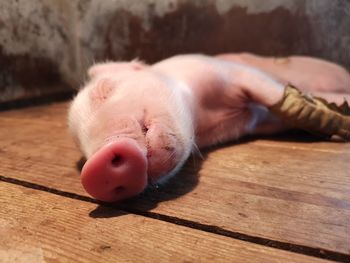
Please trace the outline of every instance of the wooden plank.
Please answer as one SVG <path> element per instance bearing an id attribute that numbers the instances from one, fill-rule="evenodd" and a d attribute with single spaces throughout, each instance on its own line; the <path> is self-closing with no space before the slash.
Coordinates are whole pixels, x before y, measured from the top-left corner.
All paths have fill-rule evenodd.
<path id="1" fill-rule="evenodd" d="M 98 207 L 94 204 L 64 197 L 8 183 L 0 183 L 1 200 L 2 208 L 0 212 L 0 262 L 127 262 L 193 262 L 214 261 L 230 262 L 234 261 L 257 262 L 322 262 L 322 260 L 275 249 L 265 247 L 172 224 L 131 214 L 126 214 L 120 211 L 104 207 Z"/>
<path id="2" fill-rule="evenodd" d="M 75 146 L 73 141 L 70 137 L 67 127 L 67 103 L 56 103 L 48 105 L 33 107 L 23 109 L 0 112 L 0 174 L 12 176 L 15 178 L 22 179 L 54 188 L 82 193 L 84 192 L 79 180 L 79 172 L 76 167 L 76 163 L 81 157 L 81 155 Z M 66 185 L 72 185 L 67 189 L 59 186 Z"/>
<path id="3" fill-rule="evenodd" d="M 252 139 L 259 138 L 254 142 L 258 145 L 266 146 L 274 148 L 281 148 L 297 150 L 302 150 L 320 152 L 341 153 L 350 152 L 350 144 L 346 143 L 323 141 L 318 137 L 313 136 L 303 132 L 297 131 L 292 131 L 281 134 L 278 134 L 274 136 L 270 136 L 258 138 L 259 137 L 253 137 Z"/>
<path id="4" fill-rule="evenodd" d="M 145 195 L 131 202 L 126 202 L 126 206 L 188 220 L 204 224 L 216 226 L 226 230 L 270 239 L 350 254 L 350 195 L 350 177 L 348 176 L 350 155 L 350 144 L 337 144 L 325 142 L 306 142 L 276 141 L 266 139 L 250 141 L 217 149 L 205 155 L 205 161 L 189 161 L 185 169 L 165 187 L 157 191 L 150 191 Z M 52 105 L 37 111 L 30 109 L 0 113 L 0 126 L 0 175 L 28 181 L 61 190 L 86 195 L 79 182 L 79 174 L 75 162 L 81 158 L 66 131 L 65 120 L 65 107 Z"/>
<path id="5" fill-rule="evenodd" d="M 337 155 L 313 156 L 315 152 L 287 151 L 280 150 L 274 153 L 269 147 L 257 147 L 253 143 L 236 147 L 223 148 L 210 153 L 200 169 L 197 182 L 190 170 L 184 171 L 161 192 L 149 194 L 149 199 L 159 201 L 153 211 L 210 225 L 215 225 L 231 231 L 287 242 L 338 251 L 350 255 L 350 217 L 349 180 L 348 176 L 349 166 L 347 162 L 350 156 L 341 157 Z M 186 186 L 190 192 L 177 198 L 176 190 Z M 140 209 L 149 207 L 149 201 L 133 202 Z M 278 160 L 278 165 L 274 164 L 273 159 Z M 290 159 L 294 153 L 296 159 Z M 188 186 L 192 182 L 193 188 Z M 166 201 L 175 198 L 175 201 Z"/>

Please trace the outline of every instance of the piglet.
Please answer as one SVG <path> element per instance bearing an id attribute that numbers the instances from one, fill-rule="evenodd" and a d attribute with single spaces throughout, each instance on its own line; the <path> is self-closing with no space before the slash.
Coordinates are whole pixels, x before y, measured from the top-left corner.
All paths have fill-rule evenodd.
<path id="1" fill-rule="evenodd" d="M 249 134 L 271 134 L 286 129 L 285 125 L 267 110 L 282 98 L 285 85 L 290 82 L 305 91 L 312 91 L 329 100 L 339 103 L 350 93 L 350 76 L 342 67 L 317 59 L 302 57 L 292 57 L 281 59 L 267 58 L 246 54 L 224 54 L 216 57 L 200 55 L 179 55 L 152 65 L 147 65 L 138 61 L 124 62 L 112 62 L 97 64 L 88 69 L 89 80 L 73 100 L 69 112 L 69 128 L 77 144 L 87 159 L 81 174 L 82 184 L 89 194 L 99 200 L 113 202 L 134 196 L 142 192 L 150 182 L 162 183 L 178 171 L 192 152 L 197 149 L 234 140 Z"/>

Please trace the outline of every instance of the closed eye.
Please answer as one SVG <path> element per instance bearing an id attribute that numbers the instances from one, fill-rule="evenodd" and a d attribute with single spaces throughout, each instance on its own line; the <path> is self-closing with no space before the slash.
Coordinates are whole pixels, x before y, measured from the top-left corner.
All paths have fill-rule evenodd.
<path id="1" fill-rule="evenodd" d="M 144 123 L 142 126 L 142 131 L 144 135 L 148 132 L 149 129 L 148 128 Z"/>

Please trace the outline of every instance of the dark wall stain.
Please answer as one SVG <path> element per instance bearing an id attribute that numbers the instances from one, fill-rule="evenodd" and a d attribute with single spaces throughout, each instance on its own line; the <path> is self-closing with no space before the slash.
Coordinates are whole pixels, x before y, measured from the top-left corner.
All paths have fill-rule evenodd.
<path id="1" fill-rule="evenodd" d="M 199 53 L 214 54 L 226 52 L 239 52 L 246 51 L 266 55 L 308 54 L 312 54 L 312 40 L 310 36 L 310 24 L 306 15 L 302 12 L 293 13 L 282 7 L 277 8 L 271 12 L 254 14 L 248 14 L 246 8 L 240 7 L 234 7 L 224 15 L 220 15 L 214 6 L 210 5 L 202 6 L 196 6 L 189 2 L 181 4 L 175 11 L 168 13 L 161 17 L 151 15 L 151 29 L 146 32 L 143 28 L 141 19 L 123 10 L 116 12 L 114 17 L 110 22 L 106 37 L 107 47 L 101 59 L 131 59 L 138 57 L 150 63 L 178 53 Z M 122 35 L 129 38 L 128 44 L 124 48 L 124 52 L 113 52 L 121 49 L 113 46 L 121 44 L 116 41 Z M 129 32 L 122 31 L 125 24 L 129 28 Z"/>
<path id="2" fill-rule="evenodd" d="M 114 12 L 112 16 L 102 16 L 95 19 L 91 35 L 85 40 L 80 38 L 80 48 L 85 51 L 81 53 L 83 60 L 89 61 L 92 55 L 91 61 L 102 61 L 107 59 L 118 60 L 127 60 L 138 58 L 151 63 L 179 53 L 196 53 L 215 54 L 229 52 L 250 52 L 263 55 L 278 56 L 297 54 L 314 56 L 334 60 L 350 69 L 350 63 L 345 56 L 338 56 L 331 52 L 330 47 L 321 43 L 319 37 L 326 34 L 321 27 L 311 21 L 304 9 L 305 4 L 301 3 L 298 10 L 293 12 L 283 7 L 279 7 L 269 12 L 256 13 L 250 14 L 245 7 L 235 6 L 223 15 L 219 14 L 214 5 L 205 3 L 196 4 L 190 1 L 183 1 L 177 7 L 173 6 L 172 11 L 160 16 L 156 15 L 155 5 L 150 4 L 145 10 L 149 18 L 149 29 L 145 30 L 143 24 L 145 19 L 132 14 L 128 11 L 120 9 Z M 38 56 L 31 53 L 10 55 L 4 53 L 0 44 L 0 101 L 11 99 L 11 92 L 15 98 L 16 90 L 24 89 L 26 93 L 22 97 L 42 96 L 41 94 L 52 94 L 55 88 L 58 92 L 70 90 L 63 80 L 68 78 L 60 70 L 60 60 L 55 61 L 43 55 Z M 89 8 L 87 3 L 77 6 L 81 13 L 78 19 L 83 19 L 84 13 Z M 58 28 L 52 29 L 60 32 L 60 37 L 67 42 L 71 40 Z M 333 21 L 331 15 L 327 19 L 338 23 L 347 17 L 343 14 Z M 31 30 L 33 34 L 40 34 L 39 29 L 33 26 Z M 12 34 L 21 41 L 17 31 Z M 4 26 L 0 19 L 0 28 Z M 70 64 L 70 68 L 74 68 L 74 64 Z M 71 51 L 74 57 L 76 51 Z M 343 40 L 339 35 L 339 42 Z M 77 80 L 82 76 L 76 76 Z"/>
<path id="3" fill-rule="evenodd" d="M 3 52 L 0 45 L 0 94 L 4 94 L 6 89 L 10 88 L 13 89 L 25 88 L 25 94 L 22 96 L 29 97 L 32 95 L 38 95 L 41 93 L 48 93 L 52 88 L 52 86 L 58 87 L 62 82 L 62 77 L 58 68 L 59 61 L 54 62 L 48 58 L 42 57 L 35 57 L 30 54 L 16 55 L 8 55 Z M 6 100 L 0 95 L 0 102 Z"/>

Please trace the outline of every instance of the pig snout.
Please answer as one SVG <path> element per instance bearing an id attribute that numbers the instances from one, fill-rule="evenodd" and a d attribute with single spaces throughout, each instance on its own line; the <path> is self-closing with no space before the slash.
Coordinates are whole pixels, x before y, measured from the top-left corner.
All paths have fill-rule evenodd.
<path id="1" fill-rule="evenodd" d="M 135 140 L 124 138 L 110 143 L 104 146 L 95 153 L 85 164 L 82 170 L 81 176 L 82 184 L 85 189 L 90 195 L 99 200 L 109 202 L 117 201 L 134 196 L 142 192 L 147 185 L 147 159 L 145 154 L 138 145 Z"/>

